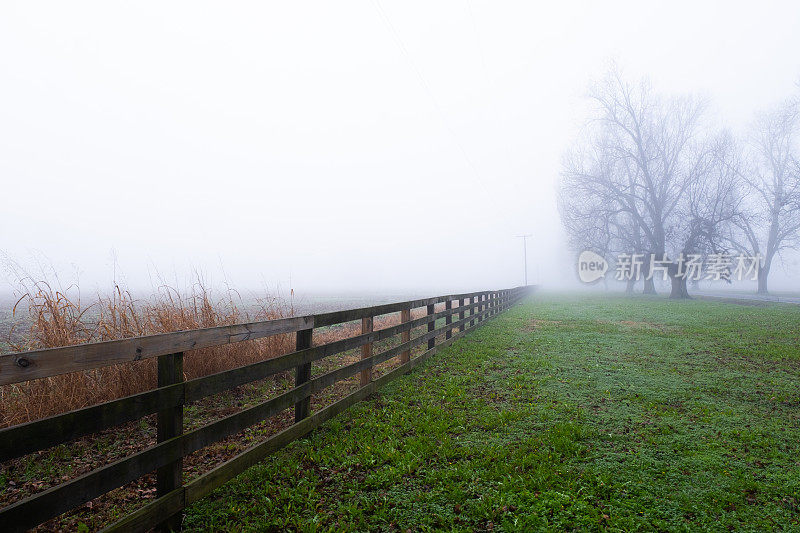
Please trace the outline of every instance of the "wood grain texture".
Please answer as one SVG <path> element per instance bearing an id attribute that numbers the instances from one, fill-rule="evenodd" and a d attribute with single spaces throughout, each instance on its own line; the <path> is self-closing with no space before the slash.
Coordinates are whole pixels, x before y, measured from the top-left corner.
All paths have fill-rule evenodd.
<path id="1" fill-rule="evenodd" d="M 157 415 L 157 442 L 163 442 L 183 434 L 183 404 L 160 409 Z M 184 382 L 183 367 L 183 352 L 174 354 L 158 356 L 158 386 L 163 387 Z M 157 468 L 157 497 L 164 496 L 182 485 L 183 460 L 182 456 L 174 461 Z M 173 515 L 164 515 L 166 519 L 157 526 L 158 530 L 165 533 L 180 529 L 181 515 L 177 513 Z"/>
<path id="2" fill-rule="evenodd" d="M 77 371 L 86 370 L 191 350 L 260 338 L 314 327 L 314 316 L 307 316 L 193 330 L 95 343 L 0 355 L 0 385 L 4 385 Z"/>
<path id="3" fill-rule="evenodd" d="M 298 387 L 309 381 L 311 377 L 312 365 L 311 361 L 298 365 L 295 369 L 295 387 Z M 300 352 L 312 348 L 313 331 L 312 329 L 298 331 L 296 334 L 296 351 Z M 307 417 L 310 410 L 310 398 L 306 397 L 295 403 L 295 423 Z"/>
<path id="4" fill-rule="evenodd" d="M 420 307 L 469 296 L 473 293 L 430 298 L 312 315 L 168 333 L 141 337 L 14 353 L 0 355 L 0 385 L 10 384 L 72 372 L 86 370 L 170 354 L 255 339 L 280 334 L 294 333 L 300 330 L 332 325 L 344 322 L 401 311 L 406 308 Z"/>
<path id="5" fill-rule="evenodd" d="M 402 325 L 411 321 L 411 308 L 407 309 L 402 309 L 401 314 L 400 320 Z M 410 351 L 406 350 L 401 352 L 400 359 L 400 363 L 403 364 L 407 363 L 410 359 Z M 407 330 L 401 333 L 401 342 L 404 343 L 410 341 L 411 331 Z"/>
<path id="6" fill-rule="evenodd" d="M 369 334 L 373 333 L 373 316 L 362 318 L 361 330 L 362 334 Z M 372 379 L 372 367 L 367 367 L 361 371 L 360 378 L 360 386 L 363 387 L 367 385 Z M 373 343 L 365 343 L 361 348 L 361 359 L 370 359 L 373 355 L 372 351 L 373 347 Z"/>
<path id="7" fill-rule="evenodd" d="M 517 288 L 504 293 L 497 292 L 487 301 L 488 293 L 476 294 L 414 301 L 401 310 L 401 324 L 374 331 L 371 322 L 365 321 L 361 335 L 311 348 L 310 327 L 298 334 L 297 351 L 275 359 L 182 383 L 181 358 L 161 354 L 160 389 L 41 421 L 10 428 L 0 432 L 0 452 L 13 455 L 13 447 L 5 443 L 23 443 L 26 436 L 32 438 L 34 448 L 47 441 L 46 429 L 60 428 L 53 440 L 66 439 L 83 431 L 161 410 L 158 444 L 0 509 L 0 522 L 6 531 L 21 531 L 36 525 L 155 470 L 164 471 L 166 483 L 159 482 L 159 498 L 115 525 L 123 530 L 145 530 L 153 527 L 265 456 L 345 409 L 379 386 L 417 366 L 433 353 L 480 325 L 486 318 L 510 307 L 528 292 L 528 288 Z M 409 359 L 390 372 L 368 383 L 353 394 L 314 414 L 308 413 L 293 426 L 181 487 L 180 469 L 175 470 L 182 457 L 247 428 L 309 398 L 316 392 L 392 358 L 408 353 Z M 313 379 L 298 380 L 296 387 L 270 399 L 204 426 L 182 434 L 177 424 L 179 417 L 177 411 L 185 403 L 284 370 L 309 365 L 316 360 L 357 347 L 363 347 L 398 334 L 402 335 L 401 344 L 378 354 L 362 351 L 363 359 Z M 427 315 L 411 321 L 411 304 L 425 301 Z M 411 349 L 427 342 L 428 350 L 419 357 L 410 360 Z M 411 339 L 412 328 L 427 325 L 427 332 Z M 434 304 L 442 301 L 446 302 L 446 310 L 434 313 Z M 435 337 L 444 334 L 450 334 L 444 342 L 436 346 Z M 436 330 L 435 320 L 444 317 L 446 324 Z M 291 327 L 310 323 L 304 316 L 304 321 L 292 323 Z M 452 308 L 452 299 L 459 299 L 458 307 Z M 68 426 L 72 423 L 83 425 L 77 430 Z M 125 416 L 124 409 L 131 409 L 133 413 Z M 377 306 L 380 311 L 388 306 Z"/>
<path id="8" fill-rule="evenodd" d="M 220 392 L 319 360 L 363 345 L 368 342 L 384 340 L 398 333 L 410 334 L 410 329 L 424 325 L 429 321 L 427 316 L 406 323 L 314 347 L 309 347 L 275 358 L 191 380 L 181 384 L 148 391 L 98 405 L 11 427 L 0 429 L 0 462 L 66 442 L 73 439 L 131 421 L 156 412 L 160 409 L 173 407 L 182 403 L 189 403 Z M 446 310 L 434 314 L 436 319 L 444 317 Z"/>
<path id="9" fill-rule="evenodd" d="M 188 483 L 182 489 L 150 503 L 141 509 L 104 530 L 108 532 L 133 532 L 146 531 L 156 523 L 161 514 L 175 511 L 200 499 L 276 451 L 332 418 L 371 394 L 380 387 L 417 367 L 438 351 L 449 345 L 476 327 L 472 326 L 455 334 L 449 339 L 369 383 L 342 399 L 328 406 L 300 422 L 267 439 Z M 415 339 L 423 338 L 430 334 L 440 334 L 444 327 Z M 504 310 L 518 300 L 514 298 L 504 305 Z M 465 325 L 470 319 L 463 319 Z M 458 325 L 462 323 L 460 318 Z"/>

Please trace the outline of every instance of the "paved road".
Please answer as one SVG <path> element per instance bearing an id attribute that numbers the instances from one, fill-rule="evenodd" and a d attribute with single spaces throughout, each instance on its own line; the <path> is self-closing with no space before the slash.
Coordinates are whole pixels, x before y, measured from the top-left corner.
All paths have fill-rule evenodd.
<path id="1" fill-rule="evenodd" d="M 784 296 L 764 295 L 719 291 L 690 291 L 690 294 L 704 297 L 754 301 L 786 303 L 800 305 L 800 297 L 790 296 Z"/>

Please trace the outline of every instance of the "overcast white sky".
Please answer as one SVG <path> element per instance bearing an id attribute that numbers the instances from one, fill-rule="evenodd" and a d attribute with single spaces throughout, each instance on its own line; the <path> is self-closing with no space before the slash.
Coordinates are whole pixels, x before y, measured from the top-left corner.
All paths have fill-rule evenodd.
<path id="1" fill-rule="evenodd" d="M 80 269 L 83 284 L 108 286 L 115 257 L 130 286 L 149 286 L 154 271 L 171 278 L 199 268 L 216 284 L 226 277 L 238 287 L 288 285 L 290 273 L 298 290 L 463 290 L 518 285 L 522 276 L 520 232 L 535 234 L 529 247 L 531 281 L 555 282 L 572 278 L 570 255 L 563 249 L 554 195 L 561 154 L 586 119 L 584 93 L 614 59 L 632 78 L 648 74 L 659 91 L 697 91 L 709 97 L 720 121 L 741 129 L 756 111 L 791 94 L 800 78 L 800 5 L 796 2 L 408 2 L 42 2 L 5 0 L 0 7 L 0 168 L 2 195 L 0 250 L 25 264 L 42 255 L 62 270 Z"/>

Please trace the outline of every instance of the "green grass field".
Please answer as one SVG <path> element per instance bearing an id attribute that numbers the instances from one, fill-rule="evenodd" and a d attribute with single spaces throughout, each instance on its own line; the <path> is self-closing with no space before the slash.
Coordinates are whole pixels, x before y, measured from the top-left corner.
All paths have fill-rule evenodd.
<path id="1" fill-rule="evenodd" d="M 754 305 L 607 296 L 538 295 L 447 348 L 418 369 L 231 482 L 188 510 L 185 524 L 188 530 L 501 530 L 518 531 L 541 530 L 800 530 L 800 305 Z"/>

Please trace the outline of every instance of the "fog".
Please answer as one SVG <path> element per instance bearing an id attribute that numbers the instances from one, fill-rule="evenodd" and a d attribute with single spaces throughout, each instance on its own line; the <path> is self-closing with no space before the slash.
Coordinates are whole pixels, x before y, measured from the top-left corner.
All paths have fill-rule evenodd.
<path id="1" fill-rule="evenodd" d="M 528 243 L 529 281 L 555 287 L 575 283 L 574 255 L 567 247 L 556 205 L 556 186 L 565 149 L 587 122 L 586 88 L 615 62 L 632 80 L 646 75 L 660 92 L 698 93 L 709 100 L 715 119 L 739 133 L 757 112 L 797 91 L 800 68 L 800 8 L 796 3 L 704 2 L 578 2 L 542 4 L 525 2 L 382 2 L 205 3 L 201 2 L 4 2 L 0 10 L 0 169 L 3 195 L 1 251 L 30 270 L 43 261 L 69 277 L 78 273 L 82 287 L 107 287 L 115 276 L 135 288 L 149 288 L 158 277 L 183 279 L 198 271 L 214 284 L 227 282 L 241 288 L 290 287 L 301 292 L 436 292 L 506 287 L 523 283 L 522 234 L 533 234 Z M 789 275 L 796 264 L 791 258 L 776 267 L 771 287 L 798 285 Z M 5 288 L 13 285 L 13 274 L 3 272 Z"/>

